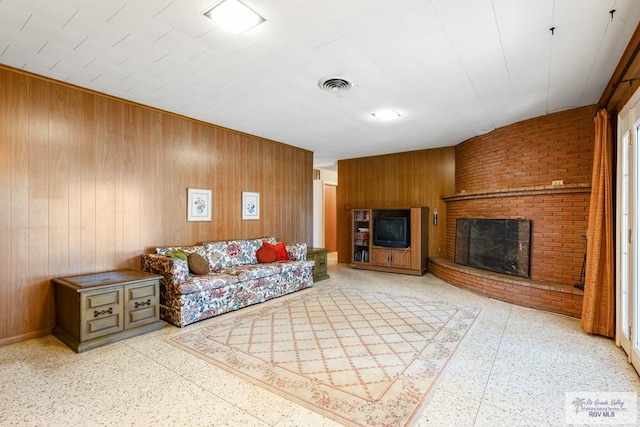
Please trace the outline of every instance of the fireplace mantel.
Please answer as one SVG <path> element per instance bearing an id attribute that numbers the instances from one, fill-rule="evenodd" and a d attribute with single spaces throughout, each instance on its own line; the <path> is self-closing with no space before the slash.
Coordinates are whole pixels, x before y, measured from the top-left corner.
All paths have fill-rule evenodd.
<path id="1" fill-rule="evenodd" d="M 452 195 L 440 197 L 445 202 L 468 200 L 492 198 L 498 198 L 537 195 L 553 194 L 572 193 L 591 193 L 591 183 L 579 183 L 577 184 L 525 187 L 523 188 L 511 188 L 495 190 L 471 192 L 462 192 Z"/>

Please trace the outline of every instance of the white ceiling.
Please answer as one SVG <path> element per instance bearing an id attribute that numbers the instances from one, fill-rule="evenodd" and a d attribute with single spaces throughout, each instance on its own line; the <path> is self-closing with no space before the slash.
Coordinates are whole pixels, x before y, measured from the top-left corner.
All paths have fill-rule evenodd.
<path id="1" fill-rule="evenodd" d="M 314 167 L 332 167 L 340 159 L 455 145 L 469 138 L 515 122 L 545 114 L 597 103 L 640 19 L 640 0 L 244 0 L 267 21 L 240 36 L 225 33 L 201 13 L 219 0 L 0 0 L 0 63 L 104 93 L 314 151 Z M 317 80 L 334 75 L 348 78 L 355 86 L 349 91 L 337 93 L 322 91 Z M 381 108 L 393 108 L 404 116 L 392 122 L 380 122 L 370 114 Z M 615 9 L 613 20 L 608 11 Z"/>

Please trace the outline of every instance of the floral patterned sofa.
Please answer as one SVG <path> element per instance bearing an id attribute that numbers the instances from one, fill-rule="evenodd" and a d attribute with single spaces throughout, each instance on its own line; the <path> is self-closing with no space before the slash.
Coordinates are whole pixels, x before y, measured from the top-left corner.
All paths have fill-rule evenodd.
<path id="1" fill-rule="evenodd" d="M 156 248 L 156 254 L 142 254 L 142 270 L 164 276 L 160 281 L 160 317 L 164 320 L 180 327 L 224 313 L 258 303 L 309 287 L 313 286 L 312 268 L 315 262 L 306 260 L 307 243 L 286 244 L 286 251 L 290 260 L 259 264 L 256 253 L 265 241 L 272 244 L 278 243 L 273 236 L 261 239 L 209 242 L 197 246 Z M 169 256 L 177 250 L 181 250 L 188 254 L 197 253 L 207 260 L 209 267 L 209 272 L 203 275 L 190 274 L 187 261 Z"/>

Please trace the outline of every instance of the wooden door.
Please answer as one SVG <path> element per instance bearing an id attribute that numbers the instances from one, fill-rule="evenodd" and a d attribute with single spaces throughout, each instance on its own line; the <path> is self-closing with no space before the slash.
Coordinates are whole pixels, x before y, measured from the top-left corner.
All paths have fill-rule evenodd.
<path id="1" fill-rule="evenodd" d="M 391 267 L 396 268 L 401 268 L 406 269 L 411 268 L 411 250 L 397 250 L 395 251 L 391 251 Z"/>
<path id="2" fill-rule="evenodd" d="M 371 258 L 370 260 L 372 265 L 387 267 L 390 265 L 390 255 L 389 250 L 385 249 L 381 249 L 373 248 L 371 251 Z"/>
<path id="3" fill-rule="evenodd" d="M 332 184 L 328 184 L 324 183 L 324 244 L 328 252 L 333 252 L 337 251 L 337 186 Z"/>

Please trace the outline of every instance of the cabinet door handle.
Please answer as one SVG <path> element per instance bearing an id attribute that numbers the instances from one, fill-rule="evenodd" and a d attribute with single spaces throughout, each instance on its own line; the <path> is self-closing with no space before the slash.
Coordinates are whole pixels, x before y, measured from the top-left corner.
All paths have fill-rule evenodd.
<path id="1" fill-rule="evenodd" d="M 146 302 L 135 302 L 135 304 L 134 305 L 136 309 L 143 306 L 148 305 L 150 306 L 151 304 L 151 300 L 148 299 Z"/>
<path id="2" fill-rule="evenodd" d="M 96 309 L 94 312 L 94 318 L 95 318 L 102 315 L 107 314 L 113 314 L 113 308 L 111 307 L 107 310 L 97 311 Z"/>

